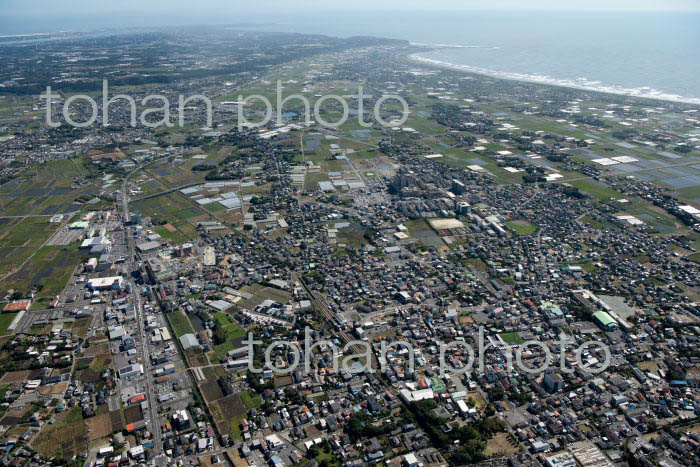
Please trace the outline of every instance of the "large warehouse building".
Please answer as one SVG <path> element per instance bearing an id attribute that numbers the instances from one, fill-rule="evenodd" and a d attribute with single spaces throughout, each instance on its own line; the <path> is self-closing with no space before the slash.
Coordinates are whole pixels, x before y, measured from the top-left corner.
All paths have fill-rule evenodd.
<path id="1" fill-rule="evenodd" d="M 113 276 L 115 277 L 94 278 L 88 280 L 88 287 L 92 290 L 118 290 L 122 288 L 123 282 L 123 276 Z"/>
<path id="2" fill-rule="evenodd" d="M 618 328 L 618 324 L 607 312 L 599 311 L 592 314 L 595 321 L 603 330 L 608 331 L 613 331 Z"/>

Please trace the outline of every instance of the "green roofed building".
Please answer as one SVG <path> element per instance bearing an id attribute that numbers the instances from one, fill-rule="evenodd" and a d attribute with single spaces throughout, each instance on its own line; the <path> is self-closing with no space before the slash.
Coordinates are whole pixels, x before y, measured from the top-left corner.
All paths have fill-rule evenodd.
<path id="1" fill-rule="evenodd" d="M 433 377 L 435 378 L 432 378 L 432 384 L 431 388 L 432 388 L 434 392 L 441 393 L 447 392 L 446 391 L 446 387 L 444 383 L 437 377 Z"/>
<path id="2" fill-rule="evenodd" d="M 89 222 L 87 221 L 76 221 L 69 225 L 69 229 L 85 229 L 89 227 Z"/>
<path id="3" fill-rule="evenodd" d="M 599 311 L 592 314 L 595 322 L 605 331 L 613 331 L 618 328 L 618 324 L 607 312 Z"/>

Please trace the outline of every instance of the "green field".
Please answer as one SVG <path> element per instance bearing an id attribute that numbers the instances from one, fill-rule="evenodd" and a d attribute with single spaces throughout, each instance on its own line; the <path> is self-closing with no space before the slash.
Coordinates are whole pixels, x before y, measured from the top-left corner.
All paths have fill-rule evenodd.
<path id="1" fill-rule="evenodd" d="M 171 230 L 166 227 L 162 226 L 157 226 L 159 227 L 154 227 L 154 231 L 164 239 L 170 242 L 177 243 L 182 243 L 187 242 L 190 238 L 182 233 L 176 226 L 175 229 L 177 230 Z"/>
<path id="2" fill-rule="evenodd" d="M 531 234 L 537 231 L 537 227 L 526 221 L 522 220 L 515 220 L 511 221 L 508 221 L 505 223 L 507 227 L 514 231 L 516 235 L 522 236 Z"/>
<path id="3" fill-rule="evenodd" d="M 258 394 L 251 391 L 245 391 L 239 394 L 242 401 L 248 409 L 256 409 L 260 407 L 262 403 L 262 399 Z"/>
<path id="4" fill-rule="evenodd" d="M 227 313 L 218 311 L 214 313 L 213 314 L 213 315 L 216 321 L 222 326 L 227 326 L 233 324 L 234 322 L 231 317 Z"/>
<path id="5" fill-rule="evenodd" d="M 59 225 L 49 223 L 47 217 L 28 217 L 19 220 L 19 222 L 12 224 L 9 230 L 4 232 L 1 242 L 2 246 L 25 247 L 39 247 L 56 229 Z"/>
<path id="6" fill-rule="evenodd" d="M 600 182 L 596 182 L 595 180 L 578 180 L 576 181 L 569 182 L 570 185 L 579 188 L 580 191 L 585 193 L 600 200 L 605 200 L 609 198 L 621 199 L 626 197 L 621 193 Z"/>
<path id="7" fill-rule="evenodd" d="M 242 327 L 236 323 L 225 325 L 223 326 L 227 333 L 225 342 L 214 346 L 211 355 L 212 361 L 219 361 L 226 358 L 228 352 L 235 349 L 240 344 L 239 340 L 244 337 L 245 337 L 246 333 Z M 219 320 L 218 316 L 216 319 Z"/>
<path id="8" fill-rule="evenodd" d="M 505 333 L 499 334 L 502 340 L 508 344 L 520 345 L 521 344 L 525 342 L 522 338 L 518 332 L 514 332 L 510 333 Z"/>
<path id="9" fill-rule="evenodd" d="M 70 277 L 77 266 L 86 259 L 85 255 L 77 250 L 77 244 L 70 246 L 47 246 L 40 249 L 35 256 L 20 269 L 7 278 L 2 284 L 5 289 L 13 289 L 25 295 L 33 289 L 37 291 L 33 308 L 47 306 L 51 299 L 62 292 Z"/>
<path id="10" fill-rule="evenodd" d="M 178 338 L 185 334 L 194 333 L 192 326 L 187 316 L 180 310 L 167 313 L 166 316 L 171 325 L 176 337 Z"/>
<path id="11" fill-rule="evenodd" d="M 239 415 L 230 420 L 231 428 L 231 435 L 233 439 L 240 440 L 242 439 L 241 430 L 240 426 L 243 420 L 248 417 L 245 415 Z"/>
<path id="12" fill-rule="evenodd" d="M 6 328 L 11 324 L 17 313 L 2 313 L 0 316 L 0 335 L 6 335 L 12 333 Z"/>
<path id="13" fill-rule="evenodd" d="M 84 176 L 91 178 L 96 178 L 98 174 L 97 168 L 91 164 L 87 167 L 80 159 L 60 159 L 35 166 L 22 173 L 21 183 L 8 183 L 0 187 L 0 216 L 24 216 L 29 215 L 66 213 L 79 210 L 84 206 L 86 201 L 94 197 L 97 193 L 93 186 L 85 185 L 75 189 L 71 189 L 73 177 Z M 48 221 L 48 217 L 38 218 L 44 222 Z"/>
<path id="14" fill-rule="evenodd" d="M 29 218 L 9 219 L 3 219 L 4 223 L 0 224 L 0 274 L 7 274 L 13 271 L 36 252 L 39 247 L 56 231 L 58 224 L 50 224 L 47 217 L 27 217 Z"/>
<path id="15" fill-rule="evenodd" d="M 204 217 L 209 218 L 206 211 L 192 205 L 192 202 L 180 193 L 178 192 L 137 201 L 132 204 L 132 210 L 139 212 L 143 215 L 151 217 L 156 225 L 155 231 L 165 239 L 175 243 L 181 243 L 196 237 L 197 236 L 195 225 L 190 222 L 190 219 Z M 170 224 L 174 229 L 169 229 L 163 224 Z"/>
<path id="16" fill-rule="evenodd" d="M 331 467 L 339 467 L 343 465 L 336 457 L 333 453 L 325 449 L 319 449 L 319 454 L 314 458 L 317 465 L 323 465 Z"/>
<path id="17" fill-rule="evenodd" d="M 66 415 L 65 419 L 58 424 L 58 426 L 67 426 L 83 420 L 82 407 L 77 405 L 70 409 L 70 410 Z"/>

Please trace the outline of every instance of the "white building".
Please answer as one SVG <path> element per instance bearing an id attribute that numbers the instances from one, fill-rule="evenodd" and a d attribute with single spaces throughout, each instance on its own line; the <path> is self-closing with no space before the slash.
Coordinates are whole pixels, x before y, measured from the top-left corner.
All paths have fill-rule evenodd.
<path id="1" fill-rule="evenodd" d="M 92 290 L 107 290 L 111 289 L 116 290 L 121 289 L 123 282 L 123 276 L 113 276 L 115 277 L 94 278 L 88 280 L 88 287 Z"/>
<path id="2" fill-rule="evenodd" d="M 140 364 L 135 364 L 131 365 L 127 365 L 119 370 L 119 374 L 120 378 L 128 378 L 134 376 L 139 376 L 143 375 L 143 366 Z"/>
<path id="3" fill-rule="evenodd" d="M 197 338 L 194 334 L 190 333 L 184 335 L 180 337 L 180 342 L 184 350 L 187 350 L 198 347 L 200 344 Z"/>

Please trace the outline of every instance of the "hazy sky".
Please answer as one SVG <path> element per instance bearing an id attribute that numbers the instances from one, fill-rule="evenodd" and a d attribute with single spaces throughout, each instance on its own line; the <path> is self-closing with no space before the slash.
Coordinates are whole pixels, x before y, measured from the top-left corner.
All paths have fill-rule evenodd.
<path id="1" fill-rule="evenodd" d="M 341 10 L 468 10 L 473 9 L 502 10 L 614 10 L 637 11 L 664 10 L 700 10 L 700 0 L 443 0 L 341 0 L 263 0 L 258 3 L 247 0 L 108 0 L 0 0 L 0 8 L 5 16 L 88 15 L 116 12 L 160 12 L 183 13 L 188 12 L 210 14 L 214 13 L 239 14 L 294 12 Z"/>

